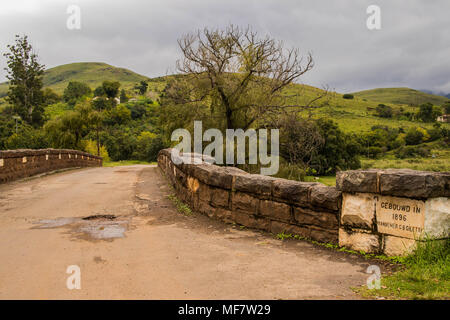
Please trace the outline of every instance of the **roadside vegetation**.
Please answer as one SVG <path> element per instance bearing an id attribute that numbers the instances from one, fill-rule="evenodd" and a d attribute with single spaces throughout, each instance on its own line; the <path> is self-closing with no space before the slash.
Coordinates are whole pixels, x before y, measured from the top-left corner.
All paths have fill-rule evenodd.
<path id="1" fill-rule="evenodd" d="M 444 240 L 427 240 L 423 242 L 419 242 L 415 251 L 410 255 L 400 260 L 402 266 L 401 270 L 390 275 L 382 276 L 381 280 L 380 289 L 369 289 L 366 287 L 356 289 L 356 291 L 366 297 L 397 299 L 450 299 L 450 239 Z"/>
<path id="2" fill-rule="evenodd" d="M 104 167 L 114 167 L 121 166 L 140 165 L 156 165 L 156 162 L 148 162 L 136 160 L 124 160 L 122 161 L 104 161 L 103 164 Z"/>
<path id="3" fill-rule="evenodd" d="M 282 232 L 274 236 L 281 241 L 292 239 L 295 240 L 303 240 L 333 250 L 358 255 L 366 259 L 377 260 L 390 263 L 395 266 L 395 271 L 382 275 L 379 289 L 369 289 L 366 285 L 357 288 L 353 288 L 355 292 L 366 298 L 389 299 L 425 299 L 427 300 L 438 299 L 450 300 L 450 239 L 440 240 L 427 239 L 419 242 L 416 248 L 410 255 L 402 257 L 396 256 L 391 257 L 367 253 L 363 251 L 357 251 L 345 248 L 332 243 L 323 243 L 305 238 L 301 236 Z"/>

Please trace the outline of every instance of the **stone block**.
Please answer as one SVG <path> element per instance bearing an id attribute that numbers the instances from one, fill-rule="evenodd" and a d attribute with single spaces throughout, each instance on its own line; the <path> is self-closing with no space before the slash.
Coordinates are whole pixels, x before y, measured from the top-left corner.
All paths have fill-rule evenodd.
<path id="1" fill-rule="evenodd" d="M 424 229 L 426 235 L 431 237 L 438 238 L 448 238 L 450 235 L 450 199 L 445 197 L 440 197 L 438 198 L 434 198 L 428 199 L 425 203 L 425 218 Z"/>
<path id="2" fill-rule="evenodd" d="M 232 216 L 234 221 L 239 224 L 250 228 L 258 229 L 268 231 L 270 228 L 270 220 L 266 218 L 259 217 L 240 211 L 233 211 Z"/>
<path id="3" fill-rule="evenodd" d="M 248 212 L 256 215 L 258 206 L 259 199 L 253 197 L 247 194 L 239 192 L 235 192 L 232 196 L 232 210 L 239 210 Z"/>
<path id="4" fill-rule="evenodd" d="M 199 183 L 199 187 L 197 191 L 200 200 L 205 201 L 209 203 L 211 199 L 211 195 L 212 191 L 210 187 L 207 185 L 203 183 Z"/>
<path id="5" fill-rule="evenodd" d="M 216 208 L 214 212 L 214 216 L 218 219 L 225 222 L 229 223 L 233 222 L 233 215 L 231 210 L 229 210 L 222 208 Z"/>
<path id="6" fill-rule="evenodd" d="M 313 225 L 324 228 L 331 229 L 336 229 L 337 231 L 338 225 L 338 220 L 337 215 L 333 213 L 327 212 L 314 211 L 306 208 L 298 207 L 294 207 L 294 218 L 297 223 L 301 225 Z"/>
<path id="7" fill-rule="evenodd" d="M 228 208 L 229 206 L 229 199 L 230 193 L 229 191 L 217 188 L 211 188 L 211 205 L 215 206 L 215 207 L 219 206 Z"/>
<path id="8" fill-rule="evenodd" d="M 321 185 L 317 183 L 301 182 L 289 180 L 281 179 L 277 179 L 273 181 L 273 197 L 284 200 L 287 202 L 306 206 L 309 205 L 309 196 L 310 190 L 312 186 Z"/>
<path id="9" fill-rule="evenodd" d="M 351 192 L 374 193 L 378 193 L 377 182 L 377 170 L 350 170 L 348 171 L 343 171 L 337 172 L 336 177 L 336 186 L 337 190 L 344 192 Z"/>
<path id="10" fill-rule="evenodd" d="M 211 206 L 210 206 L 209 202 L 201 200 L 198 200 L 198 204 L 195 209 L 197 211 L 201 213 L 206 215 L 211 216 L 214 214 L 215 210 L 216 209 Z"/>
<path id="11" fill-rule="evenodd" d="M 334 230 L 325 229 L 311 228 L 310 229 L 310 239 L 325 243 L 338 243 L 338 229 Z"/>
<path id="12" fill-rule="evenodd" d="M 289 205 L 282 203 L 269 200 L 261 200 L 260 205 L 260 209 L 259 213 L 272 219 L 281 220 L 288 222 L 291 220 L 291 212 L 290 214 L 291 209 Z"/>
<path id="13" fill-rule="evenodd" d="M 339 210 L 341 199 L 341 192 L 336 189 L 335 187 L 331 187 L 319 185 L 314 185 L 311 189 L 310 197 L 311 203 L 313 207 L 319 207 L 328 209 L 336 211 Z"/>
<path id="14" fill-rule="evenodd" d="M 386 170 L 380 171 L 379 176 L 380 194 L 403 197 L 418 198 L 443 197 L 450 197 L 450 173 L 431 172 L 411 170 L 409 169 L 390 169 Z"/>
<path id="15" fill-rule="evenodd" d="M 351 232 L 347 231 L 340 227 L 339 232 L 339 246 L 345 247 L 351 249 L 358 251 L 363 251 L 367 253 L 375 253 L 379 252 L 380 242 L 379 244 L 379 239 L 378 235 L 368 233 L 358 232 Z"/>
<path id="16" fill-rule="evenodd" d="M 389 256 L 401 256 L 406 255 L 410 253 L 415 249 L 416 245 L 416 241 L 412 239 L 403 238 L 389 235 L 384 235 L 383 248 L 383 253 Z"/>
<path id="17" fill-rule="evenodd" d="M 214 174 L 210 175 L 208 183 L 213 186 L 218 187 L 223 189 L 232 190 L 233 180 L 236 176 L 249 175 L 248 173 L 240 169 L 233 167 L 221 167 L 215 166 Z"/>
<path id="18" fill-rule="evenodd" d="M 341 224 L 353 227 L 357 227 L 371 229 L 373 228 L 373 223 L 375 216 L 375 195 L 367 193 L 358 193 L 354 194 L 344 193 L 343 194 L 341 217 Z"/>
<path id="19" fill-rule="evenodd" d="M 237 191 L 245 192 L 254 194 L 270 196 L 271 195 L 272 183 L 275 179 L 267 176 L 252 174 L 246 175 L 238 175 L 235 177 L 234 188 Z"/>

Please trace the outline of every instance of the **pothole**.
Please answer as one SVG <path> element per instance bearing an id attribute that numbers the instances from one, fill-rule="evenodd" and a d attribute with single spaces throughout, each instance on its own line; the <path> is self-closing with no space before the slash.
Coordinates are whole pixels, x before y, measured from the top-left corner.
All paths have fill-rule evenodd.
<path id="1" fill-rule="evenodd" d="M 115 215 L 111 215 L 105 214 L 107 215 L 93 215 L 86 217 L 82 218 L 82 220 L 112 220 L 116 219 L 116 217 Z"/>
<path id="2" fill-rule="evenodd" d="M 75 235 L 75 237 L 90 240 L 112 240 L 116 238 L 121 238 L 125 237 L 125 233 L 128 229 L 129 225 L 129 218 L 122 218 L 109 214 L 100 214 L 79 218 L 61 218 L 40 220 L 33 224 L 40 224 L 31 228 L 34 229 L 47 229 L 64 227 L 71 228 L 69 232 Z"/>
<path id="3" fill-rule="evenodd" d="M 33 227 L 33 229 L 45 229 L 56 228 L 72 224 L 78 221 L 78 218 L 59 218 L 55 219 L 49 219 L 39 220 L 38 222 L 34 222 L 34 224 L 41 224 L 38 226 Z"/>
<path id="4" fill-rule="evenodd" d="M 128 227 L 128 221 L 100 221 L 98 222 L 81 225 L 78 229 L 77 227 L 76 231 L 95 239 L 106 239 L 122 238 L 126 235 L 124 234 Z"/>

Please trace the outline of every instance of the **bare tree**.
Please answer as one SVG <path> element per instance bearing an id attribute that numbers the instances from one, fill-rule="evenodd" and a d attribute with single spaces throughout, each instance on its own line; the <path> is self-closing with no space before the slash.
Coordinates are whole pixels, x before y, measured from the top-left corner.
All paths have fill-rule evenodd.
<path id="1" fill-rule="evenodd" d="M 289 104 L 290 99 L 281 93 L 284 89 L 313 67 L 313 60 L 310 53 L 305 57 L 301 56 L 298 49 L 285 49 L 282 42 L 273 39 L 269 37 L 259 37 L 257 33 L 249 28 L 242 28 L 231 25 L 224 30 L 207 29 L 183 36 L 178 42 L 184 56 L 177 64 L 178 70 L 185 75 L 184 84 L 188 83 L 191 89 L 178 90 L 168 90 L 166 94 L 172 93 L 175 103 L 199 105 L 199 102 L 210 105 L 213 113 L 220 118 L 224 119 L 224 127 L 233 129 L 240 128 L 247 129 L 265 115 L 281 108 L 288 108 L 295 109 L 309 107 L 308 105 Z M 181 98 L 180 92 L 184 93 Z"/>

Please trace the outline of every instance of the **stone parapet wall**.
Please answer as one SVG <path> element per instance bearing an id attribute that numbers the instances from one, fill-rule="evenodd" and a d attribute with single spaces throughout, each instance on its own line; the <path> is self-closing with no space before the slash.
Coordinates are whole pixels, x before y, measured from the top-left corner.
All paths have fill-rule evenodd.
<path id="1" fill-rule="evenodd" d="M 450 227 L 450 173 L 439 173 L 408 170 L 358 170 L 338 172 L 336 188 L 317 183 L 291 181 L 247 173 L 237 168 L 216 166 L 202 161 L 198 164 L 185 164 L 178 160 L 176 165 L 171 158 L 171 148 L 160 151 L 158 158 L 158 165 L 174 187 L 179 198 L 190 205 L 196 211 L 221 220 L 271 232 L 275 234 L 282 233 L 298 235 L 319 241 L 337 243 L 341 246 L 364 252 L 391 255 L 402 255 L 412 251 L 418 242 L 427 237 L 435 239 L 448 238 Z M 201 155 L 188 154 L 182 157 L 188 157 L 202 159 Z"/>
<path id="2" fill-rule="evenodd" d="M 338 243 L 339 215 L 341 204 L 341 192 L 319 183 L 301 182 L 275 178 L 249 173 L 233 167 L 222 167 L 206 163 L 198 164 L 175 164 L 171 159 L 171 148 L 160 151 L 158 158 L 158 165 L 174 187 L 179 198 L 190 205 L 193 210 L 226 222 L 235 223 L 248 227 L 271 232 L 275 234 L 283 233 L 297 235 L 319 241 Z"/>
<path id="3" fill-rule="evenodd" d="M 0 183 L 2 183 L 43 173 L 61 169 L 77 167 L 85 167 L 102 166 L 102 158 L 82 151 L 63 149 L 41 149 L 37 150 L 25 149 L 7 150 L 0 151 Z"/>
<path id="4" fill-rule="evenodd" d="M 406 169 L 391 169 L 387 170 L 358 170 L 341 172 L 337 173 L 337 189 L 342 192 L 342 208 L 339 233 L 339 245 L 367 252 L 382 253 L 389 255 L 402 255 L 412 251 L 415 247 L 417 242 L 426 238 L 440 239 L 449 237 L 450 221 L 450 173 L 439 173 L 418 171 Z"/>

